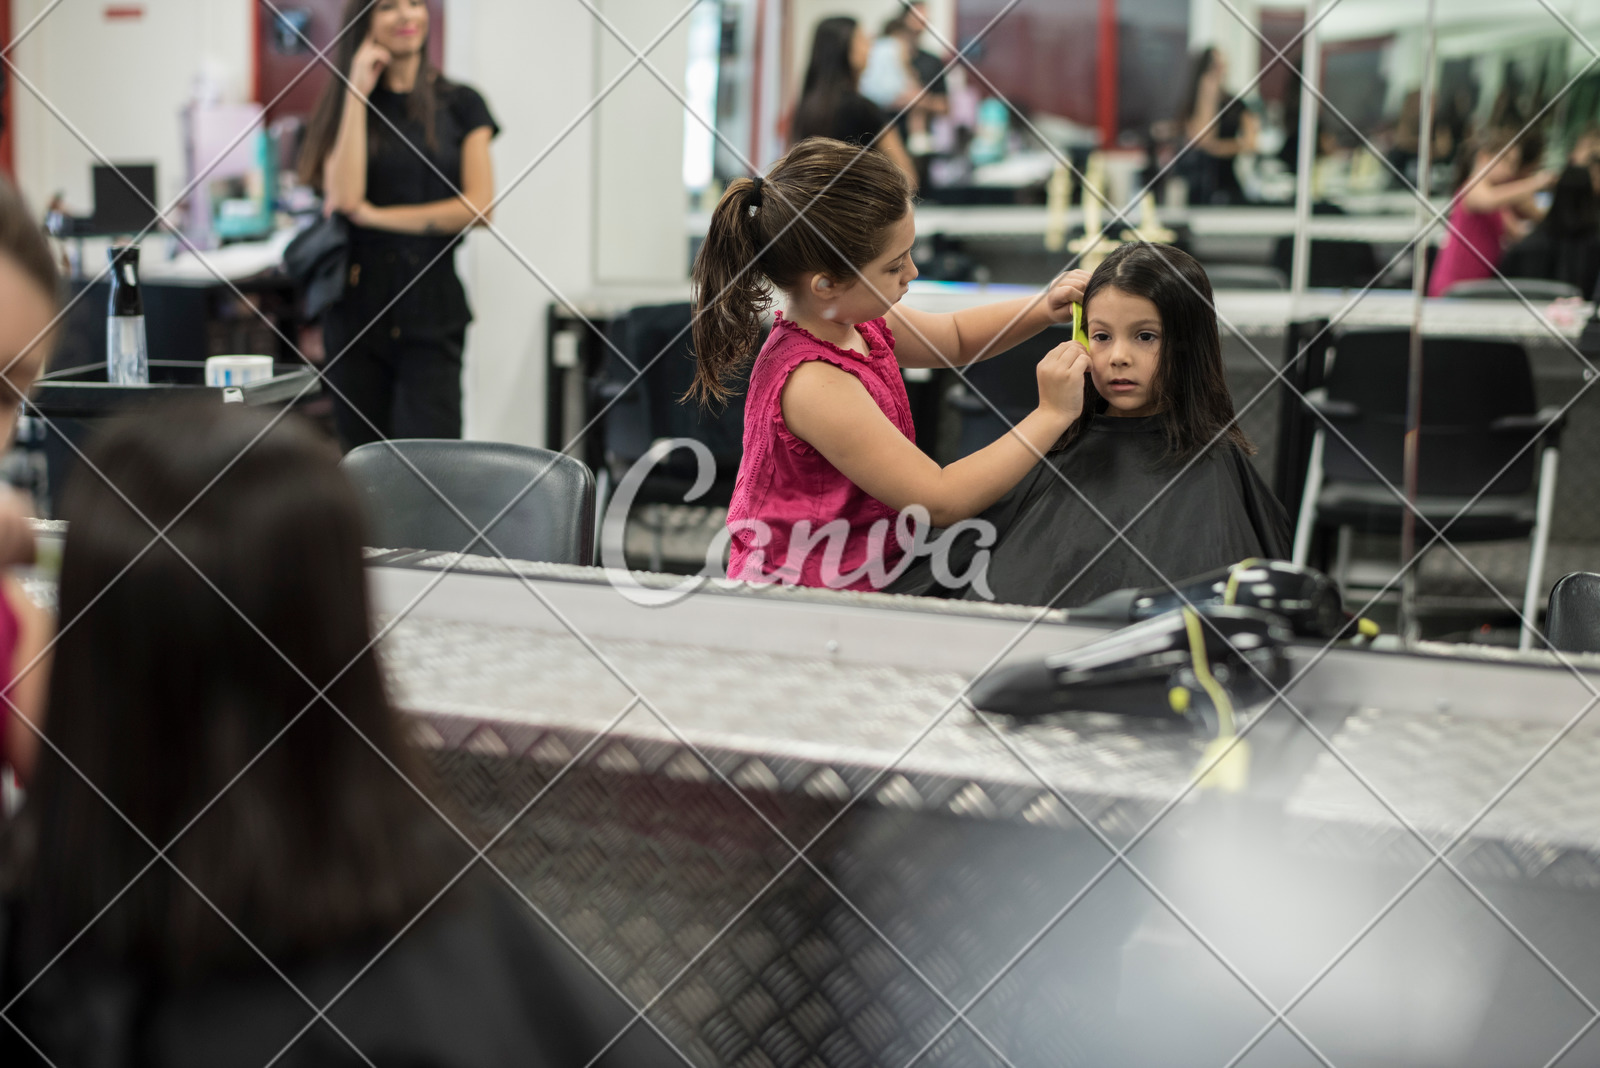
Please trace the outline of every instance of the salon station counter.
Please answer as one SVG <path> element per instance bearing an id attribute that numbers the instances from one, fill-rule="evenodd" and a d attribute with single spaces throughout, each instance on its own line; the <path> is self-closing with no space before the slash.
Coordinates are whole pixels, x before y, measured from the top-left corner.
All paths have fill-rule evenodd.
<path id="1" fill-rule="evenodd" d="M 1338 1065 L 1496 1065 L 1546 1062 L 1584 1027 L 1600 989 L 1600 725 L 1586 714 L 1600 688 L 1600 657 L 1577 662 L 1437 646 L 1406 651 L 1296 645 L 1284 702 L 1241 710 L 1251 754 L 1239 791 L 1196 787 L 1205 737 L 1160 721 L 1081 714 L 1030 725 L 979 719 L 962 694 L 987 667 L 1080 646 L 1107 633 L 1058 611 L 807 590 L 678 586 L 686 579 L 403 550 L 370 550 L 369 569 L 389 683 L 454 817 L 488 844 L 485 859 L 696 1065 L 1006 1064 L 1221 1064 L 1253 1042 L 1242 1063 L 1314 1063 L 1303 1042 Z M 29 592 L 49 602 L 54 588 L 35 580 Z"/>
<path id="2" fill-rule="evenodd" d="M 1600 981 L 1600 724 L 1584 716 L 1600 686 L 1600 665 L 1434 647 L 1411 652 L 1296 646 L 1286 704 L 1248 710 L 1249 776 L 1240 793 L 1194 788 L 1205 738 L 1153 721 L 1078 715 L 1039 725 L 981 722 L 962 698 L 965 684 L 989 666 L 1079 646 L 1106 633 L 1059 612 L 822 591 L 706 588 L 661 607 L 633 603 L 604 571 L 402 551 L 377 555 L 371 572 L 392 688 L 447 791 L 495 841 L 487 857 L 698 1065 L 907 1063 L 1020 1065 L 1224 1063 L 1255 1037 L 1268 1064 L 1311 1059 L 1275 1012 L 1337 1064 L 1469 1064 L 1543 1063 L 1587 1022 Z M 684 580 L 633 576 L 655 588 Z"/>

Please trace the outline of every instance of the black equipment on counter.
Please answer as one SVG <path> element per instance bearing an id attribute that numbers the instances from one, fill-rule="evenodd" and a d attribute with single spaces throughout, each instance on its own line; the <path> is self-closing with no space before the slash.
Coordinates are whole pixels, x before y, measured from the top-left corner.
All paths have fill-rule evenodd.
<path id="1" fill-rule="evenodd" d="M 1115 591 L 1070 612 L 1074 620 L 1138 621 L 1148 619 L 1184 605 L 1237 605 L 1265 610 L 1281 618 L 1297 637 L 1332 638 L 1348 623 L 1337 584 L 1320 572 L 1283 561 L 1251 559 L 1177 583 L 1177 593 L 1167 586 Z"/>
<path id="2" fill-rule="evenodd" d="M 1232 700 L 1265 700 L 1290 677 L 1283 646 L 1293 637 L 1281 617 L 1255 608 L 1221 605 L 1178 609 L 1124 628 L 1090 644 L 1031 663 L 1009 665 L 994 670 L 973 687 L 970 700 L 977 709 L 1020 719 L 1069 712 L 1099 712 L 1161 719 L 1176 715 L 1220 737 L 1233 735 Z"/>
<path id="3" fill-rule="evenodd" d="M 139 283 L 139 245 L 113 245 L 108 252 L 111 263 L 107 326 L 107 382 L 116 385 L 146 385 L 149 381 L 149 360 L 142 292 Z"/>

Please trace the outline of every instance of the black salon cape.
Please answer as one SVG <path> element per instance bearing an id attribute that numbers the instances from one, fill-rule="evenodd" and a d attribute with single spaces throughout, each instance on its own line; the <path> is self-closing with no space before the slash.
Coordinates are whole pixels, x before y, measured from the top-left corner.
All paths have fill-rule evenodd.
<path id="1" fill-rule="evenodd" d="M 1013 491 L 980 517 L 994 524 L 999 534 L 987 567 L 987 581 L 996 602 L 1077 607 L 1117 589 L 1163 585 L 1163 576 L 1174 582 L 1252 557 L 1288 559 L 1292 531 L 1285 510 L 1236 445 L 1220 441 L 1187 467 L 1166 457 L 1166 443 L 1156 418 L 1111 418 L 1098 415 L 1072 445 L 1046 456 Z M 982 592 L 972 586 L 951 590 L 939 588 L 925 562 L 919 562 L 893 588 L 899 592 L 982 598 Z M 968 570 L 974 555 L 973 538 L 966 534 L 952 557 L 951 570 L 957 577 Z M 1148 566 L 1124 543 L 1112 544 L 1116 531 L 1138 516 L 1125 535 L 1149 560 Z M 1070 481 L 1083 496 L 1074 493 L 1063 481 Z"/>
<path id="2" fill-rule="evenodd" d="M 0 1064 L 13 1068 L 258 1068 L 287 1046 L 277 1068 L 473 1068 L 578 1068 L 589 1063 L 611 1038 L 627 1031 L 596 1065 L 661 1068 L 683 1064 L 648 1027 L 633 1023 L 632 1010 L 518 900 L 488 875 L 470 873 L 384 953 L 387 937 L 309 962 L 285 962 L 285 972 L 309 999 L 332 1007 L 326 1016 L 361 1053 L 357 1055 L 332 1027 L 312 1022 L 314 1014 L 286 983 L 263 966 L 206 981 L 182 993 L 160 991 L 102 970 L 73 968 L 70 955 L 46 971 L 13 1011 L 20 1026 L 49 1051 L 49 1063 L 21 1043 L 9 1026 L 0 1035 Z M 376 961 L 342 996 L 335 997 L 368 961 Z M 23 981 L 10 966 L 3 986 L 15 988 Z"/>

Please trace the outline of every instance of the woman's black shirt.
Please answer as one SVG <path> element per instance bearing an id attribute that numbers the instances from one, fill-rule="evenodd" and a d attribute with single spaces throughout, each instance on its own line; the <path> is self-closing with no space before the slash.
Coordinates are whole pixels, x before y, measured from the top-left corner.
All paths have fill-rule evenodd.
<path id="1" fill-rule="evenodd" d="M 409 96 L 378 86 L 369 96 L 366 197 L 376 207 L 431 203 L 457 197 L 462 178 L 462 144 L 469 133 L 486 126 L 494 136 L 500 130 L 482 96 L 471 87 L 441 79 L 437 84 L 435 119 L 436 148 L 430 148 L 422 122 L 409 115 Z M 388 310 L 395 329 L 411 333 L 453 333 L 462 330 L 473 318 L 453 263 L 453 252 L 461 234 L 427 235 L 402 234 L 352 226 L 350 244 L 350 276 L 336 312 L 359 329 Z M 420 274 L 417 284 L 405 288 Z"/>
<path id="2" fill-rule="evenodd" d="M 797 120 L 793 139 L 798 141 L 811 136 L 827 137 L 857 146 L 870 146 L 888 123 L 888 118 L 879 106 L 858 92 L 852 91 L 840 96 L 825 116 Z"/>

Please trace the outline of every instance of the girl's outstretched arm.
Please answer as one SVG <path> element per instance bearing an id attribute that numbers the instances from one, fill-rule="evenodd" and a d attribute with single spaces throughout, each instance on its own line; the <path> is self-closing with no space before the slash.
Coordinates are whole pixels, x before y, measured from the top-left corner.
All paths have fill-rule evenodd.
<path id="1" fill-rule="evenodd" d="M 1053 324 L 1071 321 L 1071 304 L 1082 301 L 1091 273 L 1074 269 L 1055 281 L 1044 297 L 1029 296 L 949 313 L 930 313 L 895 305 L 886 316 L 894 333 L 896 361 L 903 367 L 961 367 L 999 354 Z"/>
<path id="2" fill-rule="evenodd" d="M 1040 405 L 1003 437 L 973 454 L 942 468 L 895 427 L 855 376 L 824 361 L 805 362 L 790 375 L 781 396 L 783 418 L 791 432 L 811 445 L 860 489 L 897 511 L 915 503 L 926 508 L 934 525 L 942 527 L 977 515 L 1013 487 L 1081 414 L 1089 356 L 1081 345 L 1067 342 L 1054 350 L 1038 363 Z"/>
<path id="3" fill-rule="evenodd" d="M 1553 186 L 1560 176 L 1552 171 L 1542 171 L 1528 177 L 1493 185 L 1481 179 L 1472 184 L 1462 198 L 1462 202 L 1468 210 L 1481 213 L 1499 210 Z"/>

